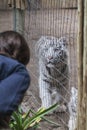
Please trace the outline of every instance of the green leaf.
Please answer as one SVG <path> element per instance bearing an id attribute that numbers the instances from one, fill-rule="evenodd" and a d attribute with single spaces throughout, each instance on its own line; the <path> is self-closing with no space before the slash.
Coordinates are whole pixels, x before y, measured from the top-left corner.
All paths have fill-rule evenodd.
<path id="1" fill-rule="evenodd" d="M 51 124 L 56 125 L 54 126 L 60 127 L 60 124 L 54 122 L 44 117 L 41 118 Z"/>
<path id="2" fill-rule="evenodd" d="M 44 116 L 58 107 L 58 104 L 54 104 L 54 105 L 48 108 L 49 109 L 41 108 L 36 112 L 34 112 L 34 111 L 30 109 L 27 113 L 26 112 L 24 116 L 20 108 L 18 111 L 19 112 L 14 112 L 12 116 L 12 121 L 10 123 L 10 128 L 12 128 L 14 130 L 25 130 L 30 127 L 31 128 L 32 128 L 36 129 L 39 125 L 39 123 L 42 119 L 52 124 L 56 124 L 54 125 L 59 126 L 59 124 L 57 124 L 45 118 Z"/>
<path id="3" fill-rule="evenodd" d="M 54 122 L 48 119 L 43 116 L 42 119 L 48 122 L 49 123 L 56 125 L 58 127 L 60 127 L 60 124 Z M 36 113 L 32 110 L 30 111 L 34 114 Z"/>
<path id="4" fill-rule="evenodd" d="M 17 130 L 23 129 L 22 128 L 22 119 L 21 115 L 20 115 L 16 112 L 14 112 L 12 116 L 13 116 L 13 118 L 16 123 L 15 125 Z"/>
<path id="5" fill-rule="evenodd" d="M 25 114 L 24 114 L 25 116 L 24 119 L 22 114 L 23 121 L 27 119 L 28 117 L 29 119 L 29 115 L 31 111 L 31 109 Z"/>
<path id="6" fill-rule="evenodd" d="M 43 110 L 45 111 L 40 111 L 36 113 L 35 114 L 34 116 L 30 118 L 25 120 L 23 124 L 24 130 L 25 130 L 33 123 L 39 118 L 40 118 L 52 111 L 58 107 L 58 104 L 54 104 L 53 106 L 49 107 L 50 108 Z"/>

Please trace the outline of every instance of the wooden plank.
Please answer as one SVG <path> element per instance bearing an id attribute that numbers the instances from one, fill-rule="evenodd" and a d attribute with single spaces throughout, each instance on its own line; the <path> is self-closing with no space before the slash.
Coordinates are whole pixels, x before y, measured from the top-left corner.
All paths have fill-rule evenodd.
<path id="1" fill-rule="evenodd" d="M 42 7 L 45 8 L 77 8 L 77 0 L 41 0 L 42 2 Z"/>
<path id="2" fill-rule="evenodd" d="M 84 45 L 83 58 L 83 100 L 82 98 L 83 104 L 82 103 L 83 110 L 83 116 L 84 126 L 84 130 L 87 130 L 87 0 L 83 0 L 85 1 L 84 4 L 84 34 L 83 32 L 84 36 Z"/>
<path id="3" fill-rule="evenodd" d="M 78 0 L 78 35 L 77 42 L 78 40 L 77 47 L 77 52 L 78 56 L 77 54 L 78 59 L 77 57 L 78 61 L 78 104 L 77 119 L 77 126 L 76 130 L 84 130 L 82 124 L 83 126 L 83 122 L 82 119 L 81 119 L 83 115 L 82 114 L 82 106 L 81 108 L 82 104 L 83 90 L 83 16 L 84 18 L 83 13 L 83 0 Z"/>
<path id="4" fill-rule="evenodd" d="M 24 10 L 27 6 L 27 1 L 25 0 L 14 0 L 16 1 L 12 0 L 8 0 L 8 4 L 9 6 L 14 8 L 14 7 L 18 9 Z"/>
<path id="5" fill-rule="evenodd" d="M 87 0 L 79 0 L 78 3 L 78 7 L 79 25 L 78 40 L 78 60 L 79 58 L 78 63 L 78 111 L 77 126 L 76 130 L 87 130 Z"/>
<path id="6" fill-rule="evenodd" d="M 13 22 L 14 26 L 14 30 L 22 34 L 24 34 L 24 30 L 25 22 L 25 11 L 20 9 L 15 8 L 17 9 L 14 10 L 14 17 L 13 15 L 14 19 Z"/>

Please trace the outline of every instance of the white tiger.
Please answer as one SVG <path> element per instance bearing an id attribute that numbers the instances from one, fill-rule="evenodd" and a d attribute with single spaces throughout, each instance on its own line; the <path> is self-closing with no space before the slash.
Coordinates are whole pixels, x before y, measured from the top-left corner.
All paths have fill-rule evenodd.
<path id="1" fill-rule="evenodd" d="M 57 38 L 49 36 L 42 36 L 37 43 L 38 47 L 37 52 L 38 52 L 39 62 L 39 84 L 40 96 L 42 103 L 42 107 L 46 107 L 47 108 L 56 103 L 59 103 L 60 105 L 57 110 L 58 112 L 62 112 L 66 111 L 67 107 L 67 100 L 69 95 L 68 93 L 69 87 L 68 82 L 69 84 L 68 73 L 69 73 L 68 68 L 68 51 L 66 45 L 67 44 L 66 39 L 65 37 Z"/>

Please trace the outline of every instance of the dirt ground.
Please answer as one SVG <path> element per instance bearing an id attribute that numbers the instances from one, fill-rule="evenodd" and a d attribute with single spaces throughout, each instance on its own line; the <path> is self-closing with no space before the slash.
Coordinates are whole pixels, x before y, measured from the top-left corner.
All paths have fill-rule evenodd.
<path id="1" fill-rule="evenodd" d="M 70 87 L 77 87 L 77 51 L 76 53 L 77 45 L 77 41 L 76 43 L 77 35 L 77 27 L 78 23 L 77 18 L 77 10 L 71 9 L 61 9 L 55 9 L 49 10 L 49 9 L 47 10 L 42 10 L 26 11 L 25 24 L 25 37 L 28 42 L 30 49 L 31 53 L 31 57 L 30 62 L 27 67 L 27 68 L 29 71 L 31 78 L 31 84 L 28 91 L 27 92 L 24 99 L 24 104 L 22 104 L 26 107 L 23 109 L 27 110 L 30 108 L 34 109 L 36 111 L 41 105 L 41 101 L 39 97 L 39 90 L 38 86 L 39 72 L 38 60 L 37 56 L 35 52 L 35 46 L 38 39 L 43 35 L 47 35 L 54 36 L 58 38 L 62 36 L 64 36 L 66 37 L 68 42 L 69 60 L 70 74 L 69 73 L 70 80 L 69 78 L 70 83 Z M 67 121 L 66 122 L 67 116 L 67 114 L 61 113 L 57 114 L 55 114 L 51 116 L 47 116 L 47 118 L 49 118 L 56 122 L 57 123 L 61 124 L 61 128 L 60 126 L 59 128 L 53 125 L 51 125 L 45 122 L 43 122 L 42 121 L 40 130 L 68 130 Z M 6 12 L 0 11 L 0 27 L 1 31 L 5 30 L 9 30 L 13 28 L 12 24 L 13 20 L 13 16 L 11 11 Z"/>

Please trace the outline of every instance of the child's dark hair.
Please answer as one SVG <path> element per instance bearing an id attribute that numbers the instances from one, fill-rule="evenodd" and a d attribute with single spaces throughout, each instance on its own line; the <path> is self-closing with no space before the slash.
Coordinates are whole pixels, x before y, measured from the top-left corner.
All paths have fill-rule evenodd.
<path id="1" fill-rule="evenodd" d="M 6 31 L 1 33 L 0 34 L 0 54 L 2 54 L 8 56 L 17 60 L 22 63 L 22 64 L 27 65 L 28 61 L 29 63 L 30 57 L 30 50 L 26 41 L 22 35 L 17 32 L 13 31 Z"/>

